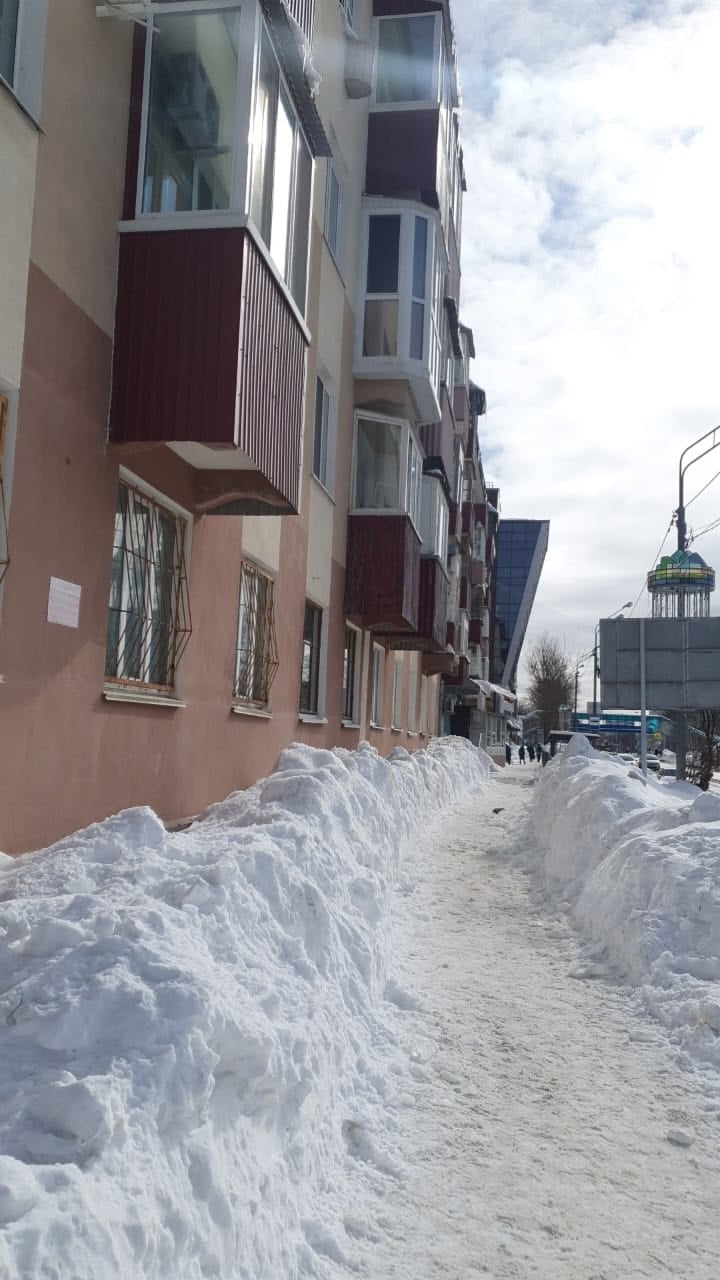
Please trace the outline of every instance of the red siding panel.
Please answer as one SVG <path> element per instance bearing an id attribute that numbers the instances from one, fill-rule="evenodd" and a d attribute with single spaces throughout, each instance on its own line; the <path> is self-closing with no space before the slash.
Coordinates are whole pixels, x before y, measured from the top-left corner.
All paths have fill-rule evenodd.
<path id="1" fill-rule="evenodd" d="M 438 204 L 438 150 L 439 108 L 434 108 L 405 111 L 384 111 L 371 113 L 368 124 L 366 195 L 387 195 L 400 194 L 418 190 L 424 193 L 434 193 Z"/>
<path id="2" fill-rule="evenodd" d="M 298 509 L 304 390 L 305 336 L 284 294 L 246 230 L 239 227 L 125 234 L 121 235 L 109 438 L 114 444 L 196 442 L 212 447 L 239 448 L 292 509 Z"/>
<path id="3" fill-rule="evenodd" d="M 419 638 L 433 648 L 441 651 L 445 650 L 449 591 L 447 577 L 437 559 L 426 557 L 421 560 L 420 581 L 418 631 Z"/>
<path id="4" fill-rule="evenodd" d="M 345 611 L 350 618 L 358 620 L 362 626 L 389 632 L 417 632 L 421 558 L 420 553 L 421 542 L 408 517 L 404 515 L 375 516 L 350 515 L 348 519 L 348 534 Z"/>

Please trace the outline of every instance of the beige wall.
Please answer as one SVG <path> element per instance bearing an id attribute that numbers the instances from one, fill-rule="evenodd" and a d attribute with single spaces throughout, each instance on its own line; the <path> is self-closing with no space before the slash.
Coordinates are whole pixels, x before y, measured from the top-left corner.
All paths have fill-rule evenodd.
<path id="1" fill-rule="evenodd" d="M 0 184 L 0 381 L 10 388 L 18 389 L 20 380 L 25 320 L 27 280 L 30 251 L 30 233 L 34 195 L 38 135 L 38 129 L 21 110 L 7 90 L 0 88 L 0 155 L 2 159 L 2 180 Z"/>
<path id="2" fill-rule="evenodd" d="M 116 228 L 122 212 L 132 46 L 134 23 L 115 19 L 97 19 L 95 5 L 84 0 L 58 0 L 49 6 L 43 98 L 43 129 L 38 155 L 37 192 L 32 235 L 32 259 L 50 279 L 106 333 L 113 333 L 118 232 Z"/>

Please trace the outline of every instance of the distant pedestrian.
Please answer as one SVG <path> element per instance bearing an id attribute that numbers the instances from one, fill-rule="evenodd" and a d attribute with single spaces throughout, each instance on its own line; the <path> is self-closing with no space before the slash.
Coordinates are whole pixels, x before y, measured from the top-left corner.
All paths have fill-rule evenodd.
<path id="1" fill-rule="evenodd" d="M 531 742 L 528 746 L 528 754 L 530 762 L 534 762 L 535 758 L 535 747 Z"/>
<path id="2" fill-rule="evenodd" d="M 525 763 L 525 746 L 521 743 L 519 747 L 519 751 L 518 752 L 520 763 L 523 764 Z"/>
<path id="3" fill-rule="evenodd" d="M 512 752 L 510 744 L 506 743 L 505 749 L 505 753 L 506 765 L 510 765 L 512 760 Z"/>

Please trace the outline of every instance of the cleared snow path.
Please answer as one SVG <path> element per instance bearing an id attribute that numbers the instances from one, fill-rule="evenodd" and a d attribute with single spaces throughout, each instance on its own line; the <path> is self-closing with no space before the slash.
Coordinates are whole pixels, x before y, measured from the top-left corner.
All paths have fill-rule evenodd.
<path id="1" fill-rule="evenodd" d="M 515 766 L 485 783 L 426 849 L 414 882 L 401 883 L 393 924 L 397 950 L 386 994 L 394 1008 L 398 1046 L 413 1061 L 411 1091 L 404 1071 L 397 1096 L 384 1099 L 372 1118 L 372 1131 L 387 1153 L 379 1169 L 372 1148 L 356 1153 L 355 1202 L 345 1227 L 357 1237 L 359 1270 L 376 1280 L 467 1280 L 471 1276 L 557 1280 L 716 1279 L 720 1273 L 720 1121 L 717 1104 L 676 1068 L 659 1027 L 634 1015 L 626 993 L 602 979 L 590 982 L 591 970 L 578 965 L 578 950 L 563 919 L 552 919 L 533 902 L 532 882 L 511 863 L 524 831 L 536 768 Z M 667 1136 L 675 1131 L 692 1139 L 690 1147 L 676 1146 Z"/>

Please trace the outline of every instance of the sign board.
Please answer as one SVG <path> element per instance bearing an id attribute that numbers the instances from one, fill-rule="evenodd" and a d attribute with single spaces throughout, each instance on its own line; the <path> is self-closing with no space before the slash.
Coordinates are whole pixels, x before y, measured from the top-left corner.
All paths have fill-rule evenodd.
<path id="1" fill-rule="evenodd" d="M 68 627 L 77 628 L 79 623 L 79 611 L 82 588 L 78 585 L 51 576 L 48 599 L 47 621 Z"/>
<path id="2" fill-rule="evenodd" d="M 645 646 L 646 706 L 659 710 L 697 711 L 720 708 L 720 617 L 686 619 L 656 618 L 644 620 Z M 640 620 L 618 619 L 600 621 L 600 665 L 602 702 L 604 706 L 637 710 L 641 701 L 640 672 Z"/>

